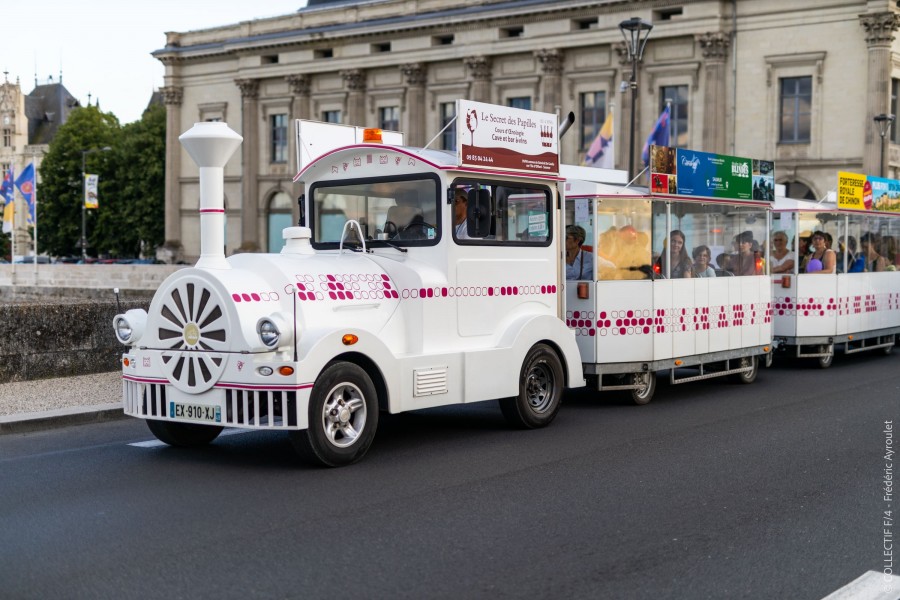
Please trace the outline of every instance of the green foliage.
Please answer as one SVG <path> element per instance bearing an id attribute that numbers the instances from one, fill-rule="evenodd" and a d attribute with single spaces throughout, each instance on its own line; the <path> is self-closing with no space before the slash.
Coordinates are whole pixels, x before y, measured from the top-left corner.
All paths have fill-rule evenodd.
<path id="1" fill-rule="evenodd" d="M 164 186 L 166 110 L 158 105 L 146 110 L 140 121 L 121 126 L 114 114 L 101 112 L 97 106 L 83 107 L 72 112 L 67 122 L 60 127 L 41 165 L 38 211 L 39 250 L 55 256 L 80 255 L 83 191 L 82 166 L 87 173 L 99 174 L 98 209 L 85 211 L 89 256 L 134 257 L 152 255 L 156 247 L 164 242 Z"/>

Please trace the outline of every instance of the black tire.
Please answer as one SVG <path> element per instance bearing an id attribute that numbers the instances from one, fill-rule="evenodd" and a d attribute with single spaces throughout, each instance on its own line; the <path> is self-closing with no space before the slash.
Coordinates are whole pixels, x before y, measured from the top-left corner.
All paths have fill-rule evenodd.
<path id="1" fill-rule="evenodd" d="M 656 383 L 656 373 L 649 371 L 644 372 L 632 373 L 630 376 L 630 382 L 634 385 L 640 385 L 640 387 L 630 390 L 630 395 L 632 400 L 635 405 L 646 405 L 651 401 L 655 393 Z"/>
<path id="2" fill-rule="evenodd" d="M 354 363 L 336 362 L 327 367 L 317 379 L 311 394 L 308 410 L 309 429 L 291 432 L 290 438 L 295 449 L 302 459 L 310 463 L 331 467 L 345 466 L 360 460 L 367 452 L 374 438 L 378 423 L 379 410 L 375 387 L 366 371 Z"/>
<path id="3" fill-rule="evenodd" d="M 819 368 L 823 369 L 827 369 L 832 365 L 834 357 L 834 352 L 833 351 L 826 356 L 821 356 L 817 358 L 817 364 Z M 827 352 L 828 346 L 820 346 L 818 351 L 822 353 Z"/>
<path id="4" fill-rule="evenodd" d="M 765 362 L 764 364 L 766 368 L 770 368 L 773 366 L 774 358 L 774 351 L 771 351 L 766 354 L 765 358 Z"/>
<path id="5" fill-rule="evenodd" d="M 207 445 L 217 438 L 222 431 L 224 427 L 197 424 L 166 421 L 153 419 L 146 421 L 148 427 L 154 436 L 161 441 L 171 446 L 178 447 L 198 447 Z"/>
<path id="6" fill-rule="evenodd" d="M 539 343 L 532 347 L 526 356 L 520 373 L 519 394 L 515 397 L 499 399 L 499 404 L 502 412 L 508 423 L 516 428 L 532 429 L 547 426 L 553 421 L 559 409 L 563 391 L 564 372 L 558 355 L 548 345 Z"/>
<path id="7" fill-rule="evenodd" d="M 754 382 L 757 377 L 759 369 L 759 362 L 757 356 L 752 356 L 748 357 L 742 357 L 739 361 L 740 367 L 752 366 L 751 370 L 735 374 L 734 375 L 734 380 L 739 383 L 744 384 L 750 384 Z"/>

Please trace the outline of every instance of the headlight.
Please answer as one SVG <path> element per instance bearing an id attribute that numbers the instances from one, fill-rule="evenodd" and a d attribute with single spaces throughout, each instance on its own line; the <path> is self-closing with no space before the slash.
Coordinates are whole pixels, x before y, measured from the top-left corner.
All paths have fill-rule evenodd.
<path id="1" fill-rule="evenodd" d="M 265 347 L 269 349 L 274 349 L 280 346 L 289 346 L 293 338 L 292 325 L 287 322 L 284 318 L 277 314 L 272 315 L 260 318 L 256 326 L 256 330 L 260 340 Z"/>
<path id="2" fill-rule="evenodd" d="M 281 336 L 281 333 L 278 327 L 274 321 L 268 318 L 264 318 L 259 321 L 257 327 L 257 331 L 261 340 L 266 347 L 273 348 L 277 346 Z"/>
<path id="3" fill-rule="evenodd" d="M 116 315 L 113 322 L 115 333 L 119 341 L 125 345 L 132 345 L 138 342 L 143 335 L 146 327 L 147 317 L 146 311 L 142 309 L 132 309 L 127 311 L 124 315 Z"/>

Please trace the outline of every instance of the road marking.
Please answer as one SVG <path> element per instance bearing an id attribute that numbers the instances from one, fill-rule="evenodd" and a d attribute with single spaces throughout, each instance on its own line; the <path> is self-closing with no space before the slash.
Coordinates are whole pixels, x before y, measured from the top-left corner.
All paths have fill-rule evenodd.
<path id="1" fill-rule="evenodd" d="M 163 442 L 155 439 L 141 442 L 129 443 L 129 446 L 144 448 L 152 448 L 164 446 L 168 446 Z M 226 429 L 220 433 L 219 437 L 249 433 L 255 430 L 235 429 Z"/>
<path id="2" fill-rule="evenodd" d="M 900 576 L 874 571 L 868 571 L 858 578 L 827 596 L 822 600 L 896 600 L 900 595 Z"/>

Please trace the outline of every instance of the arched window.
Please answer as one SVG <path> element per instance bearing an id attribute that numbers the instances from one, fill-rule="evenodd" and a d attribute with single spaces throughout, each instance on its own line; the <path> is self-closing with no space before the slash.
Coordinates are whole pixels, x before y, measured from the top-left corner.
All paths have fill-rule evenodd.
<path id="1" fill-rule="evenodd" d="M 290 195 L 283 191 L 279 191 L 271 197 L 268 209 L 268 242 L 267 249 L 269 253 L 279 253 L 283 247 L 284 243 L 282 235 L 283 229 L 292 225 L 292 201 Z"/>
<path id="2" fill-rule="evenodd" d="M 786 197 L 796 199 L 816 200 L 818 199 L 813 191 L 806 185 L 800 182 L 794 181 L 790 182 L 785 182 L 786 190 Z"/>

